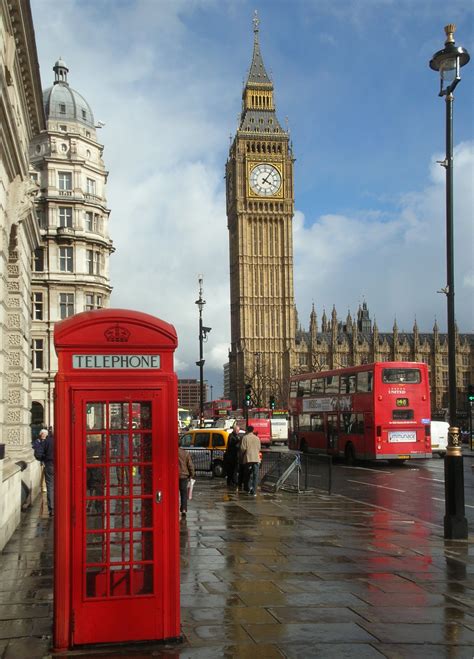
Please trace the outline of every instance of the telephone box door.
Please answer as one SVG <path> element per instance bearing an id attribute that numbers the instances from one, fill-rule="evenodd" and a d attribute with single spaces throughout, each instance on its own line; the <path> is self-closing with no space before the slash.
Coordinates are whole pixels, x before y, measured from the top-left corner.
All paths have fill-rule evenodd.
<path id="1" fill-rule="evenodd" d="M 166 562 L 162 549 L 166 534 L 162 529 L 173 506 L 161 492 L 162 472 L 166 467 L 162 458 L 160 440 L 165 431 L 164 391 L 146 390 L 73 391 L 73 511 L 72 584 L 73 644 L 81 644 L 113 641 L 161 638 L 163 621 L 163 586 L 161 579 Z"/>

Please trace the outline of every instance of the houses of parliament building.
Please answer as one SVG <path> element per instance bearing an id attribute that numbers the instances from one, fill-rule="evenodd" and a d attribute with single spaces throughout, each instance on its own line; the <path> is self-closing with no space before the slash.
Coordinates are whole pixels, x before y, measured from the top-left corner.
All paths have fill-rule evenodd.
<path id="1" fill-rule="evenodd" d="M 304 330 L 299 322 L 294 300 L 292 223 L 294 211 L 293 151 L 288 132 L 280 125 L 275 109 L 273 84 L 265 69 L 259 43 L 259 21 L 255 15 L 253 54 L 248 76 L 242 95 L 242 109 L 237 132 L 230 146 L 225 175 L 229 240 L 231 339 L 228 364 L 224 366 L 224 396 L 231 399 L 234 406 L 241 407 L 246 385 L 251 385 L 255 401 L 265 407 L 273 395 L 279 406 L 286 407 L 288 382 L 291 375 L 307 371 L 318 371 L 380 361 L 396 360 L 425 362 L 429 366 L 433 416 L 442 418 L 447 408 L 448 384 L 448 336 L 440 333 L 436 321 L 431 333 L 420 332 L 415 320 L 411 332 L 400 331 L 395 321 L 391 332 L 381 332 L 370 317 L 367 302 L 362 304 L 355 315 L 349 313 L 342 321 L 334 308 L 329 319 L 324 311 L 319 324 L 314 306 L 309 319 L 309 330 Z M 456 334 L 458 410 L 467 413 L 467 393 L 469 385 L 474 383 L 474 334 Z"/>

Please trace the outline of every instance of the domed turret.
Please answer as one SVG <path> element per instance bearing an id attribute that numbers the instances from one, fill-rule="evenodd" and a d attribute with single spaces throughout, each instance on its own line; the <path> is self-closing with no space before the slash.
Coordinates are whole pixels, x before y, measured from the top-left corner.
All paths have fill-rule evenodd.
<path id="1" fill-rule="evenodd" d="M 47 120 L 52 119 L 70 121 L 77 121 L 94 128 L 94 119 L 91 108 L 83 96 L 69 86 L 67 75 L 69 70 L 63 60 L 59 58 L 54 65 L 55 79 L 53 86 L 47 89 L 43 93 L 43 103 Z"/>

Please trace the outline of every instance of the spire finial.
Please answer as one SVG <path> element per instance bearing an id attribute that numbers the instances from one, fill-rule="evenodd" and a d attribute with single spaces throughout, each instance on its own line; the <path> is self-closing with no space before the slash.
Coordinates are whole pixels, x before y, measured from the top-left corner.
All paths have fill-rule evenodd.
<path id="1" fill-rule="evenodd" d="M 253 20 L 252 19 L 253 25 L 254 37 L 255 41 L 258 41 L 258 39 L 259 25 L 260 21 L 258 17 L 258 13 L 255 9 Z"/>

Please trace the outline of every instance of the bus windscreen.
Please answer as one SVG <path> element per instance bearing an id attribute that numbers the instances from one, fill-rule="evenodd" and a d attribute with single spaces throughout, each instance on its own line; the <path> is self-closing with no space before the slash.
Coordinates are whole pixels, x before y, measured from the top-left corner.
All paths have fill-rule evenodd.
<path id="1" fill-rule="evenodd" d="M 382 383 L 393 384 L 404 383 L 417 384 L 421 382 L 421 374 L 419 369 L 413 368 L 384 368 L 382 371 Z"/>

